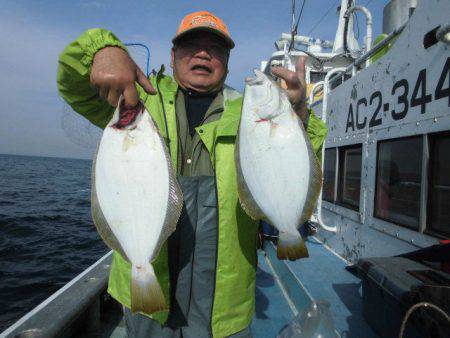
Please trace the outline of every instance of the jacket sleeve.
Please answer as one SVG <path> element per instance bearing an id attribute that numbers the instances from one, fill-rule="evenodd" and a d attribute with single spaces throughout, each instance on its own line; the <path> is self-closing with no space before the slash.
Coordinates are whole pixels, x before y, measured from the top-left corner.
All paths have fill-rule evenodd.
<path id="1" fill-rule="evenodd" d="M 322 155 L 322 147 L 324 142 L 327 135 L 328 129 L 326 125 L 322 120 L 315 116 L 315 115 L 311 109 L 308 123 L 307 128 L 307 132 L 310 139 L 311 144 L 316 155 L 320 162 Z"/>
<path id="2" fill-rule="evenodd" d="M 96 28 L 88 30 L 67 46 L 59 56 L 57 76 L 57 86 L 60 94 L 65 101 L 78 113 L 100 128 L 104 128 L 110 119 L 113 112 L 114 108 L 105 101 L 100 99 L 99 95 L 90 85 L 90 73 L 91 67 L 95 53 L 101 49 L 108 46 L 117 46 L 127 51 L 122 42 L 110 31 L 103 29 Z"/>

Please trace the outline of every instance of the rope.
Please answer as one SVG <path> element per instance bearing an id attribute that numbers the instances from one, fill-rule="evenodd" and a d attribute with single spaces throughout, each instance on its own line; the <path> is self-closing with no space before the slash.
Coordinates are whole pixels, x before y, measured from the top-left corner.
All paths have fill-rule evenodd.
<path id="1" fill-rule="evenodd" d="M 291 51 L 294 45 L 294 39 L 296 34 L 297 36 L 297 31 L 300 20 L 301 17 L 303 12 L 306 1 L 307 0 L 303 0 L 303 1 L 295 26 L 292 27 L 291 36 L 291 42 L 289 48 L 289 53 Z M 295 16 L 295 0 L 293 0 L 292 5 L 293 3 L 292 13 L 293 11 L 293 19 Z"/>
<path id="2" fill-rule="evenodd" d="M 425 302 L 419 302 L 410 307 L 410 308 L 406 313 L 403 320 L 401 325 L 399 334 L 399 338 L 403 338 L 404 332 L 406 325 L 407 322 L 412 313 L 417 309 L 421 307 L 429 307 L 435 310 L 443 316 L 446 320 L 450 322 L 450 318 L 442 309 L 435 305 L 431 303 Z"/>
<path id="3" fill-rule="evenodd" d="M 326 12 L 314 25 L 310 30 L 307 35 L 310 36 L 310 35 L 317 27 L 325 18 L 331 11 L 332 9 L 336 7 L 340 0 L 336 0 L 332 5 Z"/>

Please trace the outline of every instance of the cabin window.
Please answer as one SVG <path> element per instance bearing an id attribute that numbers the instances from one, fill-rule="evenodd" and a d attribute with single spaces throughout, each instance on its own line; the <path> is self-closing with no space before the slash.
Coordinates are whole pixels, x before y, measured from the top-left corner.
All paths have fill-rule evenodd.
<path id="1" fill-rule="evenodd" d="M 362 158 L 362 145 L 357 145 L 353 146 L 339 148 L 339 167 L 340 165 L 339 176 L 338 203 L 359 211 L 361 174 Z"/>
<path id="2" fill-rule="evenodd" d="M 450 147 L 450 132 L 438 134 L 429 136 L 430 144 L 430 168 L 428 202 L 429 207 L 428 218 L 428 230 L 445 235 L 450 235 Z"/>
<path id="3" fill-rule="evenodd" d="M 322 199 L 330 202 L 334 202 L 335 198 L 334 196 L 335 188 L 336 164 L 336 155 L 337 151 L 336 148 L 330 148 L 326 149 L 325 148 L 324 166 L 323 189 L 322 195 Z"/>
<path id="4" fill-rule="evenodd" d="M 422 136 L 391 140 L 378 142 L 377 159 L 376 194 L 375 195 L 375 216 L 388 221 L 414 229 L 419 229 L 420 202 L 421 184 L 422 154 Z"/>
<path id="5" fill-rule="evenodd" d="M 322 72 L 317 72 L 311 71 L 310 74 L 310 83 L 316 83 L 320 81 L 323 81 L 325 78 L 326 73 Z"/>

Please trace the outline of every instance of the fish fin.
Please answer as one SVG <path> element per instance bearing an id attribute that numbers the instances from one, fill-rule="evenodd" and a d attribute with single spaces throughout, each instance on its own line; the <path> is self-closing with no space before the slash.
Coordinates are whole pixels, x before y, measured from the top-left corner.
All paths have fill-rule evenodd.
<path id="1" fill-rule="evenodd" d="M 165 156 L 167 163 L 169 175 L 169 192 L 166 213 L 163 225 L 154 254 L 151 260 L 152 261 L 158 257 L 161 248 L 164 243 L 175 230 L 183 207 L 183 196 L 182 191 L 175 176 L 171 158 L 168 147 L 166 145 L 164 140 L 156 126 L 154 121 L 150 114 L 148 114 L 163 147 Z"/>
<path id="2" fill-rule="evenodd" d="M 131 292 L 131 313 L 141 312 L 149 314 L 166 309 L 166 304 L 163 292 L 159 284 L 153 268 L 151 264 L 138 267 L 134 265 L 132 267 Z"/>
<path id="3" fill-rule="evenodd" d="M 308 136 L 303 126 L 303 124 L 300 120 L 300 125 L 302 130 L 308 151 L 308 156 L 310 159 L 309 182 L 310 182 L 309 187 L 307 193 L 306 199 L 301 218 L 300 224 L 302 224 L 311 218 L 313 211 L 316 206 L 319 195 L 322 188 L 323 176 L 321 166 L 317 157 L 314 152 Z"/>
<path id="4" fill-rule="evenodd" d="M 309 257 L 308 251 L 304 241 L 298 232 L 293 234 L 284 232 L 280 232 L 280 233 L 277 245 L 277 258 L 281 260 L 287 260 L 285 259 L 294 260 L 301 258 Z"/>
<path id="5" fill-rule="evenodd" d="M 96 160 L 98 149 L 94 157 L 92 168 L 91 200 L 91 213 L 94 224 L 100 236 L 107 245 L 112 249 L 116 251 L 125 259 L 129 261 L 120 243 L 112 231 L 102 211 L 98 200 L 96 188 L 96 177 L 95 173 L 96 167 Z"/>
<path id="6" fill-rule="evenodd" d="M 235 160 L 237 177 L 238 193 L 240 204 L 243 210 L 254 220 L 260 220 L 265 218 L 265 216 L 261 209 L 256 202 L 253 197 L 245 181 L 242 170 L 240 162 L 239 143 L 239 136 L 238 136 L 235 143 Z"/>

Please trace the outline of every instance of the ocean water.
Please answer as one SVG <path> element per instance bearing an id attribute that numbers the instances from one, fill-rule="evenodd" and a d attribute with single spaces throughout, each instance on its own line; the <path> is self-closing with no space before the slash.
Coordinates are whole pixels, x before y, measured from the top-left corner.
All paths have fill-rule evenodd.
<path id="1" fill-rule="evenodd" d="M 84 160 L 4 155 L 0 155 L 0 332 L 10 325 L 106 253 L 108 249 L 97 234 L 90 215 L 90 189 L 91 161 Z"/>

